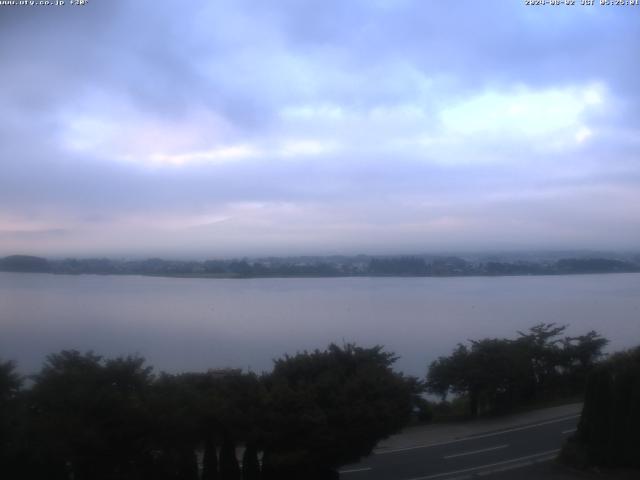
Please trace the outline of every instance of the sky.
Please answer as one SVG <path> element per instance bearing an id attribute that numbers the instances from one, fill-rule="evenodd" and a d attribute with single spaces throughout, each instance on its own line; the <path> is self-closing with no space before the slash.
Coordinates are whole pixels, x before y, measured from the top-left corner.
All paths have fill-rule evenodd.
<path id="1" fill-rule="evenodd" d="M 0 255 L 19 253 L 49 256 L 149 256 L 211 258 L 230 256 L 573 249 L 637 250 L 640 238 L 640 6 L 525 6 L 523 1 L 298 0 L 197 0 L 181 2 L 89 0 L 85 6 L 0 6 Z"/>

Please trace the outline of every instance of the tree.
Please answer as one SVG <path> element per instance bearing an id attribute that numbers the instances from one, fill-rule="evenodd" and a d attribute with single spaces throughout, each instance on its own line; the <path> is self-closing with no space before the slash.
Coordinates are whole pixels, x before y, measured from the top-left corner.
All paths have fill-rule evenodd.
<path id="1" fill-rule="evenodd" d="M 15 363 L 11 361 L 0 361 L 0 405 L 2 405 L 14 398 L 18 393 L 22 384 L 22 377 L 15 372 L 16 367 Z"/>
<path id="2" fill-rule="evenodd" d="M 260 466 L 258 461 L 256 445 L 252 442 L 248 442 L 246 446 L 243 456 L 242 467 L 242 480 L 259 480 L 260 476 Z"/>
<path id="3" fill-rule="evenodd" d="M 194 478 L 195 462 L 194 452 L 203 439 L 200 408 L 201 402 L 200 395 L 195 384 L 200 375 L 191 373 L 176 375 L 162 373 L 151 386 L 148 407 L 151 417 L 155 419 L 150 431 L 154 450 L 157 454 L 160 467 L 171 479 L 189 479 Z"/>
<path id="4" fill-rule="evenodd" d="M 563 366 L 572 384 L 572 389 L 577 390 L 585 385 L 587 376 L 597 363 L 603 356 L 603 349 L 608 344 L 608 340 L 602 337 L 596 331 L 591 331 L 584 335 L 573 337 L 566 337 L 562 342 Z"/>
<path id="5" fill-rule="evenodd" d="M 446 357 L 442 356 L 432 362 L 428 368 L 427 381 L 426 380 L 427 389 L 430 393 L 441 396 L 443 402 L 450 393 L 467 393 L 469 386 L 465 380 L 466 376 L 467 366 L 470 365 L 469 359 L 470 353 L 468 348 L 462 344 L 458 344 L 450 356 Z"/>
<path id="6" fill-rule="evenodd" d="M 19 432 L 18 416 L 20 415 L 19 395 L 22 384 L 22 377 L 17 374 L 15 364 L 10 361 L 0 361 L 0 464 L 2 467 L 4 475 L 10 476 L 19 474 L 21 465 L 16 460 L 19 454 L 20 447 L 18 438 Z"/>
<path id="7" fill-rule="evenodd" d="M 104 362 L 101 357 L 89 352 L 82 354 L 76 351 L 63 351 L 48 357 L 40 373 L 34 377 L 35 383 L 29 395 L 30 431 L 37 457 L 33 464 L 52 471 L 69 470 L 77 480 L 110 478 L 117 473 L 124 476 L 140 469 L 148 462 L 149 449 L 146 440 L 151 423 L 144 407 L 149 385 L 152 379 L 150 367 L 144 367 L 144 359 L 136 357 L 126 357 Z"/>
<path id="8" fill-rule="evenodd" d="M 637 440 L 640 429 L 640 414 L 637 407 L 640 403 L 640 346 L 636 348 L 613 355 L 609 360 L 598 366 L 589 374 L 583 410 L 576 434 L 568 441 L 563 450 L 563 457 L 569 461 L 581 465 L 620 467 L 640 467 L 640 444 Z"/>
<path id="9" fill-rule="evenodd" d="M 240 469 L 236 455 L 235 444 L 228 433 L 223 440 L 220 456 L 220 476 L 221 480 L 240 480 L 241 474 Z"/>
<path id="10" fill-rule="evenodd" d="M 520 338 L 517 340 L 520 346 L 524 351 L 530 362 L 530 369 L 529 373 L 532 397 L 536 397 L 548 390 L 552 390 L 557 387 L 560 374 L 560 369 L 563 363 L 563 353 L 561 347 L 562 339 L 558 338 L 566 329 L 566 325 L 558 326 L 554 323 L 540 323 L 530 328 L 527 333 L 519 331 Z"/>
<path id="11" fill-rule="evenodd" d="M 219 477 L 218 472 L 218 467 L 217 450 L 215 444 L 211 438 L 207 438 L 205 441 L 204 446 L 203 463 L 202 480 L 218 480 Z"/>
<path id="12" fill-rule="evenodd" d="M 449 356 L 440 357 L 429 365 L 426 384 L 429 391 L 445 398 L 450 393 L 466 397 L 469 403 L 469 413 L 473 418 L 482 410 L 506 410 L 521 402 L 525 402 L 544 396 L 549 398 L 582 392 L 587 374 L 597 362 L 607 341 L 594 331 L 581 336 L 560 338 L 566 327 L 553 324 L 540 323 L 530 328 L 527 333 L 519 332 L 518 339 L 494 339 L 470 340 L 470 346 L 459 344 Z"/>
<path id="13" fill-rule="evenodd" d="M 521 384 L 526 368 L 524 359 L 516 344 L 512 341 L 501 339 L 486 339 L 478 341 L 471 341 L 471 349 L 460 343 L 450 357 L 441 357 L 429 366 L 427 385 L 429 392 L 440 395 L 445 398 L 449 392 L 459 395 L 467 395 L 469 402 L 469 415 L 473 417 L 477 416 L 482 405 L 489 410 L 494 410 L 499 407 L 508 408 L 516 402 L 521 390 Z"/>
<path id="14" fill-rule="evenodd" d="M 611 394 L 613 380 L 610 371 L 604 369 L 599 369 L 590 376 L 588 381 L 582 415 L 578 428 L 579 434 L 588 446 L 588 456 L 598 464 L 604 464 L 610 452 L 609 432 L 611 428 L 612 399 Z"/>
<path id="15" fill-rule="evenodd" d="M 355 461 L 370 453 L 379 440 L 399 430 L 409 420 L 412 409 L 416 383 L 392 371 L 391 366 L 397 358 L 392 353 L 384 352 L 381 346 L 366 349 L 349 344 L 340 347 L 332 343 L 327 350 L 301 353 L 276 360 L 273 373 L 264 379 L 268 392 L 268 416 L 265 427 L 264 446 L 269 468 L 275 469 L 281 477 L 313 478 L 330 477 L 338 466 Z"/>

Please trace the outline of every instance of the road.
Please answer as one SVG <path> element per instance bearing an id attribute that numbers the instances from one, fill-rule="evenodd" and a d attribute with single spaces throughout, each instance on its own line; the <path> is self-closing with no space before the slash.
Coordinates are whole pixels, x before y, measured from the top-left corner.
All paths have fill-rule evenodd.
<path id="1" fill-rule="evenodd" d="M 569 434 L 575 430 L 580 415 L 570 415 L 536 423 L 434 444 L 412 446 L 384 451 L 373 454 L 359 463 L 345 467 L 340 472 L 341 480 L 450 480 L 503 471 L 554 458 Z"/>

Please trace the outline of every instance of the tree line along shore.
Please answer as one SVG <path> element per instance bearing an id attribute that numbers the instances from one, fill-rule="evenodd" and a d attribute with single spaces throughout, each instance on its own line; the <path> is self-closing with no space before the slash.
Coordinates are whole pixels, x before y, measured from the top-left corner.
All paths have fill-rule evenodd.
<path id="1" fill-rule="evenodd" d="M 374 257 L 364 255 L 323 257 L 273 257 L 257 259 L 237 259 L 193 261 L 153 258 L 141 260 L 122 260 L 103 258 L 83 258 L 50 259 L 26 255 L 12 255 L 0 259 L 0 271 L 42 273 L 71 274 L 135 275 L 216 278 L 303 277 L 387 276 L 487 276 L 522 275 L 557 275 L 599 273 L 621 273 L 640 272 L 640 255 L 629 255 L 616 258 L 598 257 L 544 258 L 528 259 L 466 259 L 455 256 L 408 256 Z"/>

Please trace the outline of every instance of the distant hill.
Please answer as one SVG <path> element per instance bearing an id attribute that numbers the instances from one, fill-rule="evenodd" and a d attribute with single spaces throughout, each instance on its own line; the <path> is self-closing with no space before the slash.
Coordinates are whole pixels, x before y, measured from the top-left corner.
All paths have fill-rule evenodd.
<path id="1" fill-rule="evenodd" d="M 27 272 L 42 273 L 51 271 L 51 265 L 47 259 L 40 257 L 24 255 L 13 255 L 0 259 L 0 270 L 12 272 Z"/>

